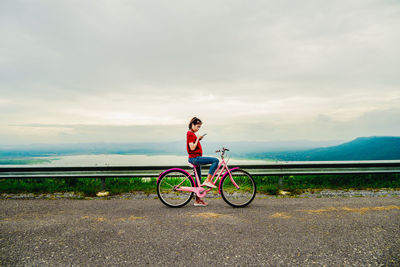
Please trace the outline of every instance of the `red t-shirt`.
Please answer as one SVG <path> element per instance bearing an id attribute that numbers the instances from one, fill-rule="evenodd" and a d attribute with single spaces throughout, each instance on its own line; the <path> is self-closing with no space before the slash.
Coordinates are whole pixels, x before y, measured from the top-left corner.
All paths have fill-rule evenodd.
<path id="1" fill-rule="evenodd" d="M 194 143 L 196 142 L 197 136 L 192 131 L 188 131 L 187 134 L 187 151 L 189 155 L 189 158 L 194 158 L 200 156 L 202 156 L 202 148 L 200 143 L 200 139 L 199 141 L 195 149 L 196 150 L 191 151 L 190 148 L 189 143 L 193 142 Z"/>

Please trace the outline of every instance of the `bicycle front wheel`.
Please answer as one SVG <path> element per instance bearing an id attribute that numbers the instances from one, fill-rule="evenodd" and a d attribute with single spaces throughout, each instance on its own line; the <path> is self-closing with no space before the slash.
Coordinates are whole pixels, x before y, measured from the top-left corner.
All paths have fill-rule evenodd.
<path id="1" fill-rule="evenodd" d="M 234 207 L 242 207 L 246 206 L 252 202 L 256 194 L 256 185 L 251 175 L 247 172 L 239 169 L 236 169 L 231 171 L 232 176 L 232 180 L 231 180 L 230 174 L 226 174 L 221 182 L 222 183 L 221 190 L 221 195 L 225 202 Z M 234 185 L 232 181 L 234 181 L 239 188 Z"/>
<path id="2" fill-rule="evenodd" d="M 157 192 L 158 196 L 162 203 L 170 207 L 181 207 L 185 205 L 190 201 L 193 196 L 193 192 L 175 190 L 180 187 L 195 187 L 192 180 L 187 173 L 177 170 L 173 170 L 163 174 L 159 179 L 157 185 Z"/>

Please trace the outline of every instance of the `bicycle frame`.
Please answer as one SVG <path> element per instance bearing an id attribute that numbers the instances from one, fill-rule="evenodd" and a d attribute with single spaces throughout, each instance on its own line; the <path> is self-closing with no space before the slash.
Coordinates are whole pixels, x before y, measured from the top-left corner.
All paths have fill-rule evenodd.
<path id="1" fill-rule="evenodd" d="M 223 157 L 222 156 L 222 160 L 213 175 L 211 179 L 212 180 L 212 184 L 215 185 L 221 176 L 222 172 L 226 169 L 226 171 L 220 180 L 218 188 L 219 192 L 221 194 L 222 178 L 225 177 L 228 173 L 231 180 L 231 181 L 236 188 L 239 189 L 239 187 L 235 182 L 233 179 L 230 171 L 235 169 L 238 169 L 240 167 L 231 168 L 233 169 L 229 170 L 228 166 Z M 201 198 L 205 196 L 212 188 L 206 189 L 204 189 L 201 185 L 200 177 L 198 175 L 196 168 L 194 168 L 195 178 L 198 186 L 196 187 L 185 187 L 176 188 L 177 191 L 185 191 L 192 192 L 196 193 L 197 196 Z M 220 172 L 218 176 L 214 179 L 214 178 L 220 169 Z M 176 186 L 177 187 L 181 184 Z"/>

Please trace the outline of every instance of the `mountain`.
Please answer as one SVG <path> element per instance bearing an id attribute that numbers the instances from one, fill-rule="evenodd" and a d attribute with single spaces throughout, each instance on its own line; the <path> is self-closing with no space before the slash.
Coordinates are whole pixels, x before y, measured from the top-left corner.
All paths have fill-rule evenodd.
<path id="1" fill-rule="evenodd" d="M 235 158 L 262 159 L 270 159 L 286 161 L 312 161 L 345 160 L 389 160 L 400 159 L 400 137 L 393 137 L 376 136 L 372 137 L 360 137 L 345 143 L 339 140 L 323 141 L 309 141 L 305 140 L 280 142 L 213 142 L 206 139 L 202 140 L 203 156 L 217 156 L 214 151 L 224 146 L 230 149 L 229 155 Z M 43 144 L 21 145 L 0 145 L 0 158 L 61 156 L 66 155 L 99 154 L 131 154 L 160 155 L 187 155 L 185 140 L 170 142 L 124 143 L 89 143 L 67 144 Z"/>
<path id="2" fill-rule="evenodd" d="M 360 137 L 348 142 L 335 146 L 296 151 L 272 152 L 256 153 L 252 154 L 252 158 L 261 159 L 271 159 L 289 161 L 323 161 L 346 160 L 400 160 L 400 137 L 380 136 L 374 136 L 372 137 Z"/>
<path id="3" fill-rule="evenodd" d="M 181 141 L 165 142 L 117 143 L 87 143 L 65 144 L 42 144 L 20 145 L 0 145 L 0 157 L 6 157 L 10 158 L 17 157 L 37 157 L 56 156 L 71 155 L 94 154 L 138 154 L 153 155 L 157 154 L 168 155 L 187 155 L 186 146 L 186 140 L 179 140 Z M 325 141 L 316 141 L 302 140 L 292 141 L 270 142 L 242 142 L 238 141 L 234 142 L 214 142 L 204 139 L 201 141 L 204 155 L 211 156 L 216 155 L 215 150 L 225 147 L 230 148 L 230 154 L 234 157 L 245 157 L 249 154 L 253 153 L 269 151 L 302 150 L 343 143 L 339 140 Z"/>

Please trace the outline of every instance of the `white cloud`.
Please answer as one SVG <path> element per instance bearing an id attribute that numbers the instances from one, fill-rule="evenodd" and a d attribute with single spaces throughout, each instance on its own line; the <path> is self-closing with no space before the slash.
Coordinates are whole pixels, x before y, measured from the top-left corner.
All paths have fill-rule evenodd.
<path id="1" fill-rule="evenodd" d="M 201 117 L 215 134 L 210 136 L 235 140 L 259 140 L 308 138 L 313 139 L 334 139 L 378 133 L 385 135 L 393 134 L 397 122 L 396 111 L 400 103 L 400 77 L 398 73 L 400 58 L 397 47 L 400 42 L 400 4 L 396 1 L 360 0 L 323 2 L 316 0 L 296 2 L 290 1 L 181 1 L 170 2 L 160 1 L 26 1 L 6 0 L 0 2 L 0 122 L 2 142 L 27 142 L 44 139 L 50 142 L 84 140 L 90 131 L 91 140 L 129 139 L 128 129 L 139 129 L 138 140 L 158 138 L 156 128 L 163 129 L 163 139 L 174 139 L 167 131 L 180 135 L 172 129 L 182 126 L 184 130 L 190 118 L 196 116 Z M 373 115 L 374 120 L 360 120 L 367 114 L 386 114 L 385 120 Z M 379 125 L 379 129 L 374 129 L 366 125 Z M 92 129 L 101 129 L 107 136 Z"/>

